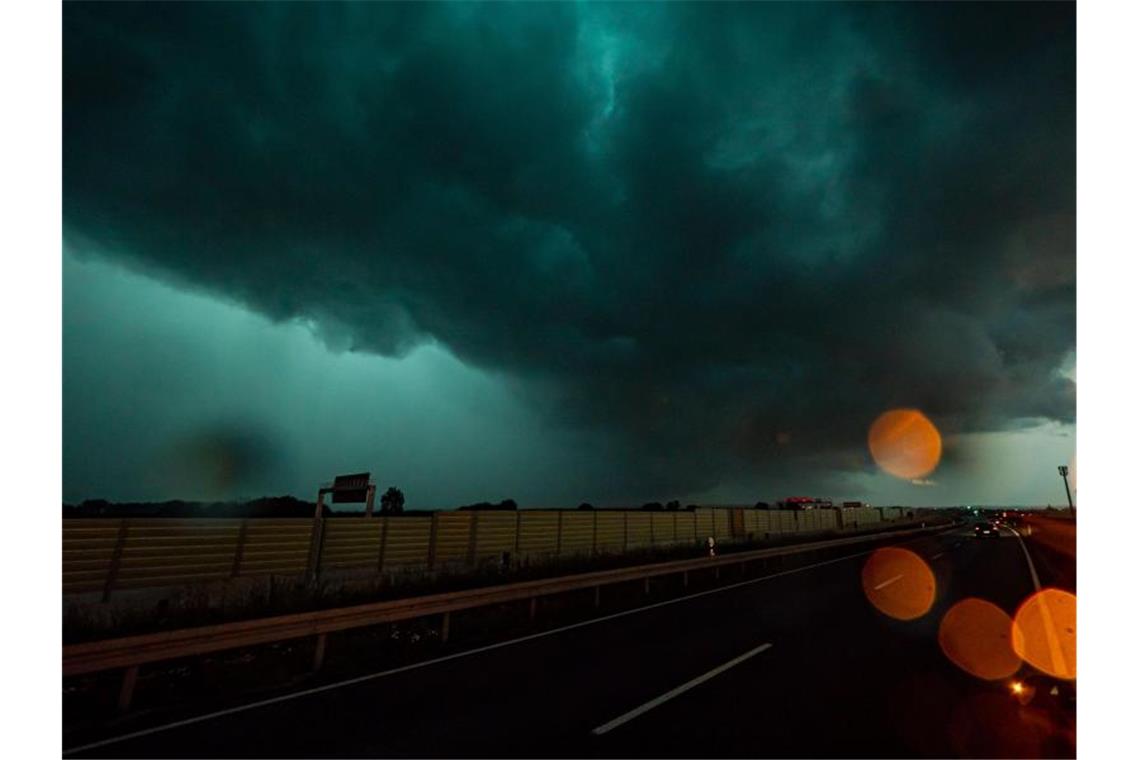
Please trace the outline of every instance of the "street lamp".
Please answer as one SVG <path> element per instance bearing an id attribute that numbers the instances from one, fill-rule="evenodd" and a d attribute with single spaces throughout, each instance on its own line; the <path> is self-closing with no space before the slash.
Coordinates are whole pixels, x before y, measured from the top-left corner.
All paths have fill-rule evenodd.
<path id="1" fill-rule="evenodd" d="M 1059 474 L 1062 478 L 1065 485 L 1066 494 L 1070 508 L 1070 512 L 1075 514 L 1075 511 L 1067 479 L 1069 468 L 1066 466 L 1062 465 L 1058 467 Z"/>

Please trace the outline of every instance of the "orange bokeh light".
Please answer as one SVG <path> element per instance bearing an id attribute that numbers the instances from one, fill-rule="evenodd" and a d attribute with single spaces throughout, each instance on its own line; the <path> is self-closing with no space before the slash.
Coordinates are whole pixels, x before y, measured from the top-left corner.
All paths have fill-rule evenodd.
<path id="1" fill-rule="evenodd" d="M 946 656 L 963 670 L 977 677 L 988 680 L 995 680 L 1008 677 L 1016 673 L 1021 664 L 1021 659 L 1012 647 L 1011 630 L 1012 622 L 1008 614 L 992 603 L 978 598 L 967 598 L 958 602 L 946 612 L 940 624 L 938 635 L 939 644 Z"/>
<path id="2" fill-rule="evenodd" d="M 922 478 L 934 471 L 940 461 L 942 450 L 941 436 L 933 423 L 917 409 L 894 409 L 883 413 L 872 424 L 868 433 L 868 444 L 871 454 L 878 466 L 891 475 L 905 479 L 915 479 Z"/>
<path id="3" fill-rule="evenodd" d="M 869 601 L 880 611 L 889 616 L 902 620 L 911 620 L 923 616 L 931 607 L 935 597 L 935 581 L 933 573 L 923 559 L 913 552 L 895 547 L 887 547 L 876 550 L 869 558 L 862 569 L 862 582 L 864 591 Z"/>
<path id="4" fill-rule="evenodd" d="M 1076 596 L 1068 592 L 1054 588 L 1046 588 L 1029 597 L 1016 612 L 1011 628 L 1012 644 L 1015 652 L 1028 663 L 1039 670 L 1055 677 L 1071 680 L 1076 678 Z"/>

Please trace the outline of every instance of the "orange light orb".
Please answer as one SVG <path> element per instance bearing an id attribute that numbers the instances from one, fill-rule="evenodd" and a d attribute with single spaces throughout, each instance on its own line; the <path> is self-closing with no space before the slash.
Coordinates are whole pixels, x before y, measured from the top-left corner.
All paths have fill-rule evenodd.
<path id="1" fill-rule="evenodd" d="M 935 598 L 935 579 L 932 571 L 923 559 L 913 552 L 895 547 L 886 547 L 877 550 L 869 557 L 862 570 L 862 585 L 867 598 L 880 612 L 900 620 L 911 620 L 921 617 L 931 608 Z"/>
<path id="2" fill-rule="evenodd" d="M 1014 650 L 1011 641 L 1011 619 L 1003 610 L 992 603 L 978 598 L 967 598 L 958 602 L 946 612 L 939 627 L 938 640 L 944 654 L 953 662 L 968 673 L 985 680 L 995 680 L 1008 677 L 1016 673 L 1021 664 L 1021 659 Z M 1016 681 L 1012 687 L 1018 694 L 1021 690 L 1021 683 Z"/>
<path id="3" fill-rule="evenodd" d="M 1076 596 L 1068 592 L 1054 588 L 1046 588 L 1029 597 L 1016 612 L 1012 625 L 1012 642 L 1015 653 L 1035 668 L 1058 678 L 1071 680 L 1076 678 Z"/>
<path id="4" fill-rule="evenodd" d="M 935 425 L 917 409 L 895 409 L 882 413 L 869 428 L 868 443 L 871 454 L 878 466 L 891 475 L 908 480 L 922 478 L 934 471 L 940 460 L 942 449 L 941 437 Z"/>

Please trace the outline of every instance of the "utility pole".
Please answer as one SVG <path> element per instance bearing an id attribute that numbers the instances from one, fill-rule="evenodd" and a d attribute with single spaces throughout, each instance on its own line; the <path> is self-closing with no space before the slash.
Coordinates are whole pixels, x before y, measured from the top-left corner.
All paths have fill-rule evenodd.
<path id="1" fill-rule="evenodd" d="M 1058 467 L 1059 474 L 1062 478 L 1065 485 L 1066 494 L 1068 501 L 1071 513 L 1075 514 L 1075 510 L 1072 499 L 1067 478 L 1070 469 L 1066 466 L 1062 465 Z"/>

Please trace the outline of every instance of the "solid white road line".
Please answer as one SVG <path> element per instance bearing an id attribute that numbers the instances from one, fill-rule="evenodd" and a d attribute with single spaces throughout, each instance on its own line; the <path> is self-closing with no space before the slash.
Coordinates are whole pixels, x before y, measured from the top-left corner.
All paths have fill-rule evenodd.
<path id="1" fill-rule="evenodd" d="M 903 575 L 900 574 L 884 581 L 874 587 L 874 590 L 880 590 L 894 583 L 903 578 Z"/>
<path id="2" fill-rule="evenodd" d="M 591 733 L 600 736 L 647 712 L 697 686 L 711 679 L 735 666 L 772 647 L 771 643 L 765 643 L 683 684 L 598 727 L 592 729 Z"/>
<path id="3" fill-rule="evenodd" d="M 257 701 L 117 736 L 64 750 L 64 756 L 230 715 L 310 695 L 332 690 L 498 649 L 670 605 L 758 583 L 775 578 L 786 576 L 870 554 L 873 549 L 772 574 L 596 618 L 432 659 Z M 929 537 L 921 536 L 901 543 L 911 543 Z"/>
<path id="4" fill-rule="evenodd" d="M 1040 581 L 1034 565 L 1026 546 L 1019 533 L 1011 527 L 1007 526 L 1003 526 L 1011 532 L 1017 539 L 1027 562 L 1033 584 L 1036 591 L 1041 591 L 1041 586 Z"/>
<path id="5" fill-rule="evenodd" d="M 1055 673 L 1066 673 L 1070 672 L 1062 651 L 1054 622 L 1046 604 L 1040 603 L 1040 609 L 1050 655 L 1050 659 Z M 1023 539 L 1017 530 L 1009 526 L 1005 526 L 1014 534 L 1018 541 L 1027 562 L 1034 587 L 1036 592 L 1041 591 L 1041 584 L 1033 562 Z"/>
<path id="6" fill-rule="evenodd" d="M 946 552 L 939 552 L 931 557 L 932 560 L 937 559 L 945 555 Z"/>

